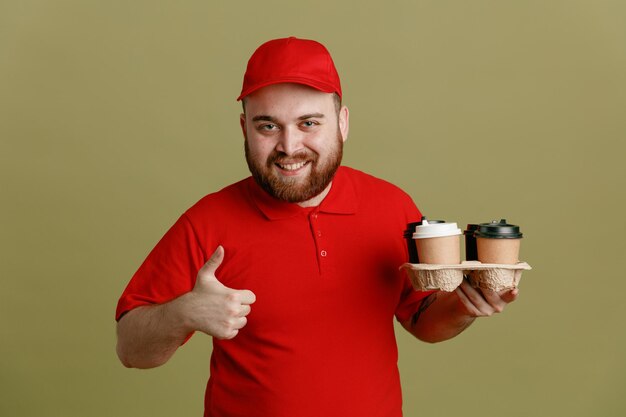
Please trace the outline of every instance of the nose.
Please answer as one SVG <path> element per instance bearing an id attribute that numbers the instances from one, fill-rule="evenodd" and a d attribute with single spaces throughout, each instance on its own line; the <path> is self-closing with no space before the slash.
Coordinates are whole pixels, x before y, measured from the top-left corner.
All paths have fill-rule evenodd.
<path id="1" fill-rule="evenodd" d="M 289 156 L 297 153 L 304 148 L 303 143 L 303 132 L 296 128 L 289 126 L 287 126 L 282 129 L 278 142 L 276 146 L 276 150 L 285 154 Z"/>

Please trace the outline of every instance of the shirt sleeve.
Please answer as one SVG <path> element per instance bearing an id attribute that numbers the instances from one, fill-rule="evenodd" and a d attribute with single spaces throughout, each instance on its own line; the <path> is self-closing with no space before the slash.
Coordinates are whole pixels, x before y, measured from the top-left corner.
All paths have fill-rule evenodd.
<path id="1" fill-rule="evenodd" d="M 167 232 L 157 244 L 131 279 L 118 302 L 116 312 L 116 320 L 120 319 L 125 313 L 140 306 L 165 303 L 193 289 L 198 271 L 205 262 L 205 254 L 200 246 L 192 225 L 187 216 L 183 215 L 178 220 Z"/>
<path id="2" fill-rule="evenodd" d="M 402 323 L 410 319 L 418 310 L 422 300 L 435 291 L 418 291 L 414 290 L 407 276 L 401 299 L 395 313 L 397 320 Z M 403 271 L 405 275 L 407 274 Z"/>

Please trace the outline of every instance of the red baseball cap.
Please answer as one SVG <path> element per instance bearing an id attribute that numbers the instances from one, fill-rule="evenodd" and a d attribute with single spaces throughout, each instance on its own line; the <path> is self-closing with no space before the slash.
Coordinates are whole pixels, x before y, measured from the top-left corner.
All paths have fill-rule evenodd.
<path id="1" fill-rule="evenodd" d="M 242 90 L 237 100 L 238 101 L 255 91 L 266 86 L 279 83 L 296 83 L 306 85 L 327 93 L 337 93 L 341 98 L 342 94 L 339 76 L 329 52 L 323 45 L 316 41 L 289 37 L 269 41 L 258 47 L 249 60 L 243 82 Z"/>

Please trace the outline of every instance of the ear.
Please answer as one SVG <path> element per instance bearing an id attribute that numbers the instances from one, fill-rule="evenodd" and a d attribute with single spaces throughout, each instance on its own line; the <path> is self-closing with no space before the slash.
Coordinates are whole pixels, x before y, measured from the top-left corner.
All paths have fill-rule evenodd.
<path id="1" fill-rule="evenodd" d="M 244 138 L 247 137 L 246 124 L 246 120 L 245 113 L 241 113 L 240 116 L 240 124 Z"/>
<path id="2" fill-rule="evenodd" d="M 339 113 L 339 128 L 344 142 L 347 140 L 349 131 L 349 111 L 347 107 L 346 106 L 342 106 Z"/>

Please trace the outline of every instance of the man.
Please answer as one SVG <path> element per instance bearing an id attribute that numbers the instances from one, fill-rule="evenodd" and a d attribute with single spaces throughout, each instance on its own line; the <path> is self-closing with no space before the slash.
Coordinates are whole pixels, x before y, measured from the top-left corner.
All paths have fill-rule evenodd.
<path id="1" fill-rule="evenodd" d="M 163 237 L 133 277 L 118 303 L 118 356 L 127 367 L 148 368 L 163 365 L 196 330 L 213 336 L 210 376 L 205 397 L 205 416 L 318 416 L 401 416 L 402 403 L 393 322 L 394 315 L 407 330 L 423 341 L 436 342 L 456 336 L 477 317 L 492 315 L 517 298 L 517 290 L 502 293 L 480 292 L 464 283 L 454 292 L 416 293 L 399 267 L 406 259 L 402 233 L 407 224 L 422 218 L 411 198 L 393 185 L 340 164 L 349 128 L 349 111 L 341 104 L 342 92 L 336 69 L 326 48 L 317 42 L 293 38 L 272 40 L 260 46 L 250 58 L 239 98 L 245 108 L 240 120 L 245 142 L 245 155 L 252 176 L 207 196 L 189 209 Z"/>

